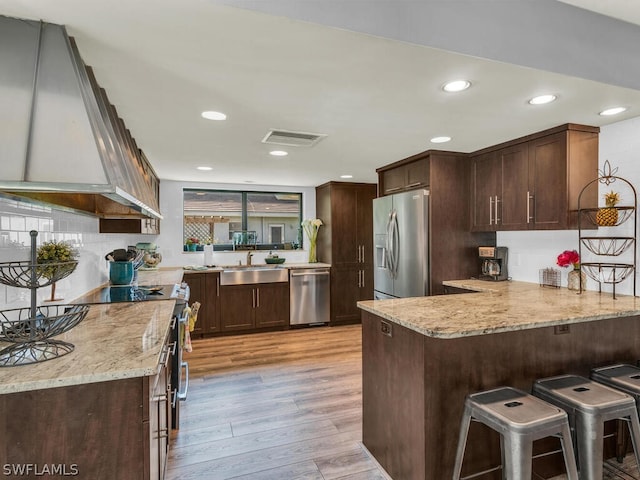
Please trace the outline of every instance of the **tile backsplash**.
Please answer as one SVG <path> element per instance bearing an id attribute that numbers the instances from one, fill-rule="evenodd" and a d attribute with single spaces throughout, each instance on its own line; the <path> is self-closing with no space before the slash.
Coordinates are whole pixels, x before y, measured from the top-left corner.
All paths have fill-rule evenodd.
<path id="1" fill-rule="evenodd" d="M 153 237 L 146 235 L 98 234 L 98 218 L 70 212 L 60 209 L 7 198 L 0 197 L 0 262 L 29 260 L 31 239 L 29 231 L 38 231 L 37 244 L 52 240 L 68 242 L 79 251 L 79 262 L 75 272 L 56 284 L 56 297 L 63 298 L 63 302 L 70 302 L 84 293 L 108 282 L 108 266 L 104 258 L 105 254 L 117 248 L 123 248 L 141 242 L 154 241 Z M 0 285 L 0 310 L 28 306 L 30 301 L 30 290 Z M 38 290 L 38 305 L 50 299 L 51 287 L 44 287 Z"/>

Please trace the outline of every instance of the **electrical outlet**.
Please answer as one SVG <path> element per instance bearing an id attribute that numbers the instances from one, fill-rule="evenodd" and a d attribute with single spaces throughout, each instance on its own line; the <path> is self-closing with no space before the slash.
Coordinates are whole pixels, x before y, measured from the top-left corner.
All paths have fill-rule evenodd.
<path id="1" fill-rule="evenodd" d="M 380 324 L 381 332 L 382 334 L 387 336 L 392 337 L 392 326 L 389 322 L 381 321 Z"/>
<path id="2" fill-rule="evenodd" d="M 556 325 L 558 326 L 554 326 L 554 333 L 555 335 L 562 334 L 566 334 L 570 333 L 570 326 L 568 325 Z"/>

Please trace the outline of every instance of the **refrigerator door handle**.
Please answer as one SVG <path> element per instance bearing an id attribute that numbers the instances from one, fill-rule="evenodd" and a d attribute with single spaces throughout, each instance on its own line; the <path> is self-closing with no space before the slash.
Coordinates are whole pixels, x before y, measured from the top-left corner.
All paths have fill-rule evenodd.
<path id="1" fill-rule="evenodd" d="M 398 258 L 399 228 L 398 227 L 397 217 L 397 213 L 394 209 L 391 216 L 391 222 L 389 235 L 390 243 L 390 253 L 389 251 L 391 275 L 394 280 L 397 276 Z"/>
<path id="2" fill-rule="evenodd" d="M 390 253 L 392 246 L 391 247 L 392 224 L 392 220 L 393 212 L 390 211 L 388 221 L 386 227 L 386 233 L 385 246 L 382 253 L 384 258 L 383 263 L 383 267 L 388 270 L 390 275 L 393 275 L 392 268 L 392 261 Z"/>

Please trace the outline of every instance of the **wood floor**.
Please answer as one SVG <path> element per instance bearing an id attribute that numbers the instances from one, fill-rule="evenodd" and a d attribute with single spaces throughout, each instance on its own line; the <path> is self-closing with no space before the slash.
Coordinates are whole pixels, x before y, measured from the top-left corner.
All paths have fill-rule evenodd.
<path id="1" fill-rule="evenodd" d="M 167 475 L 168 479 L 334 480 L 380 480 L 389 478 L 362 449 L 361 344 L 361 326 L 317 327 L 278 332 L 198 340 L 193 342 L 193 352 L 185 355 L 190 367 L 190 383 L 187 401 L 181 404 L 180 429 L 172 438 Z"/>

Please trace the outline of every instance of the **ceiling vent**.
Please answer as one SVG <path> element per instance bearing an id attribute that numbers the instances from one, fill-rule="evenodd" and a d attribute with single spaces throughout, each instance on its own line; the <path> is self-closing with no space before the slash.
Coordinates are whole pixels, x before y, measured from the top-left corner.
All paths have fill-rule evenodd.
<path id="1" fill-rule="evenodd" d="M 325 134 L 318 134 L 306 132 L 300 132 L 281 130 L 271 129 L 262 140 L 262 143 L 280 145 L 304 147 L 311 147 L 328 135 Z"/>

